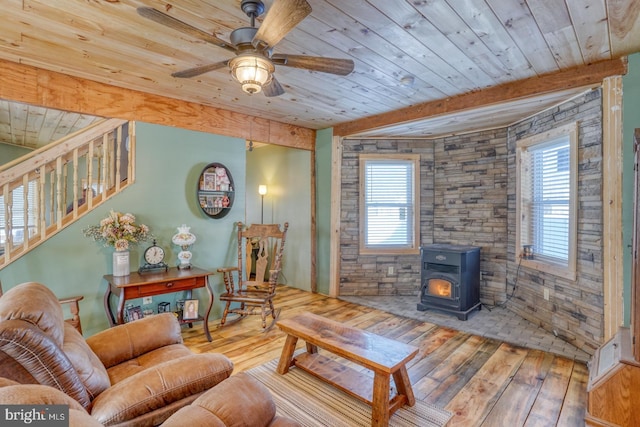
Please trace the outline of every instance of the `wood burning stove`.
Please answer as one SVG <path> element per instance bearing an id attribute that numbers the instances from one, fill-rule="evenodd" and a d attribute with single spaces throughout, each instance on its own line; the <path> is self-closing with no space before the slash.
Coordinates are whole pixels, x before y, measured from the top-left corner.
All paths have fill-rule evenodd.
<path id="1" fill-rule="evenodd" d="M 480 248 L 473 246 L 442 244 L 434 244 L 421 247 L 421 279 L 420 302 L 417 306 L 418 311 L 425 311 L 429 309 L 434 309 L 454 314 L 461 320 L 467 320 L 469 313 L 476 309 L 480 310 L 481 306 L 479 297 L 480 273 Z"/>

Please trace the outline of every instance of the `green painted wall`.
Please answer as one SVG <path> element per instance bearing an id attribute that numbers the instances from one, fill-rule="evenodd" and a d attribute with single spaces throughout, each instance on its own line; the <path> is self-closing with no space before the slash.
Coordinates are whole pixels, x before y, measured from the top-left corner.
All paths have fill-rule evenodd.
<path id="1" fill-rule="evenodd" d="M 623 229 L 624 255 L 624 319 L 625 325 L 630 325 L 632 256 L 631 251 L 633 240 L 633 211 L 634 189 L 634 153 L 633 149 L 635 128 L 640 128 L 640 52 L 628 57 L 628 73 L 623 78 L 623 199 Z"/>
<path id="2" fill-rule="evenodd" d="M 5 290 L 25 281 L 36 281 L 44 283 L 60 297 L 83 295 L 85 299 L 80 303 L 84 334 L 88 336 L 108 326 L 103 307 L 103 296 L 107 284 L 101 277 L 112 272 L 112 249 L 103 247 L 83 236 L 82 230 L 89 225 L 97 224 L 111 209 L 133 213 L 139 222 L 149 225 L 158 242 L 168 254 L 168 263 L 175 266 L 178 249 L 170 241 L 178 226 L 185 222 L 197 237 L 197 241 L 192 248 L 194 265 L 215 271 L 217 267 L 236 264 L 234 222 L 244 219 L 245 191 L 245 149 L 244 140 L 162 126 L 137 123 L 137 160 L 136 183 L 31 252 L 0 271 L 0 279 Z M 229 214 L 221 219 L 209 219 L 200 210 L 195 197 L 196 185 L 201 170 L 210 162 L 224 163 L 232 173 L 236 190 L 234 206 Z M 132 249 L 131 268 L 137 270 L 144 250 L 149 244 Z M 215 274 L 210 277 L 215 294 L 219 294 L 223 287 L 219 275 Z M 216 301 L 210 319 L 220 318 L 221 305 Z M 154 305 L 163 299 L 154 296 Z M 198 290 L 200 297 L 205 293 Z"/>
<path id="3" fill-rule="evenodd" d="M 283 259 L 283 269 L 279 279 L 279 283 L 307 291 L 311 290 L 311 202 L 311 152 L 309 151 L 273 145 L 266 145 L 246 153 L 247 164 L 246 185 L 246 215 L 247 223 L 260 223 L 263 215 L 264 223 L 289 223 Z M 267 185 L 267 193 L 264 197 L 264 213 L 261 212 L 262 201 L 257 189 L 260 184 Z"/>
<path id="4" fill-rule="evenodd" d="M 318 293 L 328 295 L 330 288 L 330 251 L 331 229 L 331 180 L 332 158 L 332 146 L 333 128 L 316 131 L 316 239 L 317 243 L 316 247 L 317 255 L 316 263 L 317 277 L 316 275 Z"/>
<path id="5" fill-rule="evenodd" d="M 20 147 L 13 145 L 8 144 L 4 144 L 0 141 L 0 165 L 5 164 L 17 158 L 27 154 L 31 152 L 31 150 Z"/>

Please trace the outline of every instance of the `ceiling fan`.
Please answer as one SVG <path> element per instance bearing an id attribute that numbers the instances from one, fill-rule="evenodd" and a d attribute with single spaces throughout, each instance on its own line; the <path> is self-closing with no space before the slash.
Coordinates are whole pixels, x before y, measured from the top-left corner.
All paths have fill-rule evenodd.
<path id="1" fill-rule="evenodd" d="M 194 77 L 213 70 L 229 67 L 232 75 L 241 85 L 245 93 L 252 94 L 263 91 L 266 97 L 278 96 L 284 93 L 284 89 L 274 76 L 275 65 L 279 65 L 340 75 L 348 75 L 354 70 L 354 61 L 345 59 L 273 53 L 273 48 L 311 12 L 311 7 L 306 0 L 275 0 L 259 28 L 255 28 L 255 19 L 264 13 L 265 7 L 262 0 L 241 0 L 241 9 L 251 20 L 251 26 L 238 28 L 232 31 L 228 42 L 179 20 L 156 9 L 148 7 L 137 8 L 138 14 L 153 21 L 233 52 L 237 55 L 231 59 L 172 73 L 172 77 L 183 78 Z"/>

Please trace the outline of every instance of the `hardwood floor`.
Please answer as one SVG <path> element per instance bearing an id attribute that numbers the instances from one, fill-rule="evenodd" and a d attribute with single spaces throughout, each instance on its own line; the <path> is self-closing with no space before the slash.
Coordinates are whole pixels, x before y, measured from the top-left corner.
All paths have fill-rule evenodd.
<path id="1" fill-rule="evenodd" d="M 395 315 L 376 309 L 286 287 L 280 287 L 275 306 L 282 309 L 282 318 L 304 311 L 315 313 L 374 333 L 419 347 L 419 353 L 407 366 L 416 398 L 445 408 L 454 414 L 449 426 L 515 427 L 520 426 L 561 427 L 584 426 L 588 372 L 585 364 L 537 350 L 533 350 Z M 252 316 L 221 328 L 217 322 L 210 322 L 212 342 L 207 341 L 201 328 L 184 329 L 183 335 L 186 344 L 195 352 L 222 352 L 234 361 L 236 373 L 280 357 L 286 335 L 275 326 L 266 332 L 261 331 L 260 316 Z M 297 344 L 301 349 L 305 342 L 301 341 Z"/>

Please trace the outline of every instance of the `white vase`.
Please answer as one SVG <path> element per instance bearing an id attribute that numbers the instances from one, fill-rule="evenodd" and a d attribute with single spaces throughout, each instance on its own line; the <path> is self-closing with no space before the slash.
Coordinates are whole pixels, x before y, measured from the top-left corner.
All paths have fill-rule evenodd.
<path id="1" fill-rule="evenodd" d="M 129 251 L 115 251 L 113 254 L 113 276 L 128 276 L 130 273 L 130 255 Z"/>

